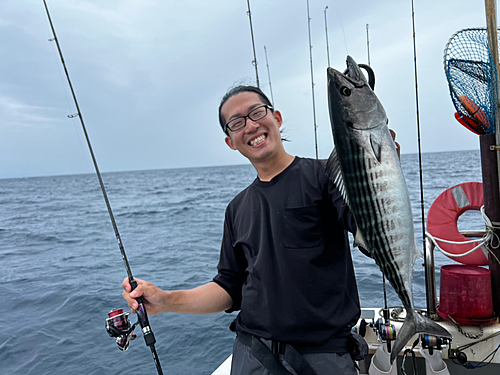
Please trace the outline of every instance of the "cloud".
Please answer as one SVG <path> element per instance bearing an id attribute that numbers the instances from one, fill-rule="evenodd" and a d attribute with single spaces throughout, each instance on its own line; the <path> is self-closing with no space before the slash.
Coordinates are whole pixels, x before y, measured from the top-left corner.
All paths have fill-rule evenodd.
<path id="1" fill-rule="evenodd" d="M 227 89 L 239 81 L 256 79 L 246 2 L 229 0 L 179 2 L 147 0 L 139 2 L 108 0 L 49 0 L 49 9 L 84 118 L 103 171 L 247 163 L 245 159 L 225 146 L 217 118 L 218 103 Z M 0 127 L 17 131 L 3 131 L 1 144 L 13 151 L 23 149 L 15 161 L 6 159 L 0 178 L 12 176 L 6 170 L 15 170 L 15 176 L 89 172 L 82 165 L 81 128 L 65 116 L 76 112 L 55 45 L 46 41 L 52 36 L 43 5 L 37 0 L 26 0 L 22 2 L 0 2 L 0 32 L 5 36 L 0 53 Z M 410 4 L 399 0 L 367 1 L 338 1 L 321 3 L 310 2 L 311 32 L 315 87 L 319 157 L 328 157 L 333 146 L 328 115 L 325 74 L 327 62 L 324 15 L 325 6 L 329 5 L 327 13 L 331 65 L 339 69 L 344 67 L 347 52 L 360 62 L 367 62 L 366 24 L 370 25 L 370 56 L 377 78 L 376 91 L 386 109 L 404 152 L 416 152 L 415 88 Z M 267 49 L 274 99 L 284 118 L 290 141 L 285 146 L 290 153 L 307 157 L 315 157 L 307 12 L 306 4 L 277 0 L 272 2 L 251 2 L 252 18 L 260 81 L 263 90 L 270 95 L 263 45 Z M 449 37 L 461 28 L 484 25 L 483 2 L 464 0 L 439 2 L 424 0 L 416 4 L 417 47 L 423 151 L 477 148 L 477 137 L 463 128 L 455 121 L 442 66 L 442 52 Z M 65 155 L 65 163 L 58 161 L 57 149 Z M 445 145 L 437 140 L 438 136 L 451 138 Z M 35 165 L 31 160 L 41 160 Z"/>
<path id="2" fill-rule="evenodd" d="M 30 128 L 53 123 L 58 121 L 48 115 L 46 112 L 54 109 L 26 104 L 14 98 L 0 94 L 0 117 L 3 121 L 0 121 L 0 127 L 3 132 L 11 130 L 29 129 Z"/>

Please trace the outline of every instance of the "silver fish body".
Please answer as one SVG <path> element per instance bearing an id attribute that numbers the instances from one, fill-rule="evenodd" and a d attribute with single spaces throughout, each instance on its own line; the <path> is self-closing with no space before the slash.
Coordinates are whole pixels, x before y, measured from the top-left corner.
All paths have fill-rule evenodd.
<path id="1" fill-rule="evenodd" d="M 412 291 L 412 278 L 414 261 L 421 254 L 415 244 L 413 218 L 409 194 L 395 145 L 388 128 L 385 110 L 376 95 L 370 87 L 356 62 L 348 55 L 346 74 L 342 73 L 332 68 L 328 68 L 328 89 L 330 116 L 335 147 L 329 162 L 335 182 L 340 189 L 354 217 L 358 230 L 356 241 L 369 252 L 398 295 L 406 310 L 406 320 L 396 339 L 391 355 L 391 363 L 414 334 L 421 333 L 450 338 L 448 331 L 429 319 L 415 312 Z"/>

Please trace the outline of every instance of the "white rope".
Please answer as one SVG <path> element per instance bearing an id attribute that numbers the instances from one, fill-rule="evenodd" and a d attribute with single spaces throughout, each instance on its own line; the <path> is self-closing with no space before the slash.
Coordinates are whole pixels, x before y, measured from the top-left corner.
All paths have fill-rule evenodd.
<path id="1" fill-rule="evenodd" d="M 500 230 L 500 226 L 493 225 L 491 221 L 485 213 L 484 206 L 482 206 L 481 209 L 482 216 L 486 226 L 486 233 L 485 237 L 484 237 L 486 241 L 490 242 L 490 246 L 494 249 L 497 249 L 500 245 L 500 239 L 496 231 Z M 493 244 L 493 239 L 496 239 L 497 243 L 495 247 Z"/>
<path id="2" fill-rule="evenodd" d="M 445 255 L 453 258 L 458 257 L 463 257 L 468 255 L 480 248 L 486 241 L 484 236 L 483 239 L 479 241 L 478 245 L 472 249 L 465 253 L 461 254 L 456 254 L 447 252 L 440 247 L 437 242 L 438 241 L 451 244 L 462 245 L 478 242 L 477 240 L 475 240 L 460 242 L 450 241 L 438 238 L 433 236 L 428 232 L 426 232 L 426 236 L 431 239 L 437 249 L 438 248 Z"/>
<path id="3" fill-rule="evenodd" d="M 491 221 L 486 214 L 483 205 L 481 209 L 482 216 L 485 223 L 486 228 L 486 232 L 481 240 L 456 241 L 451 241 L 439 238 L 433 236 L 428 232 L 426 232 L 426 237 L 428 237 L 441 252 L 447 256 L 453 258 L 457 258 L 466 256 L 472 253 L 483 246 L 484 244 L 489 243 L 492 248 L 497 249 L 500 245 L 500 240 L 499 236 L 494 232 L 500 229 L 500 226 L 494 226 Z M 474 243 L 478 243 L 478 245 L 465 253 L 461 254 L 454 254 L 447 252 L 440 247 L 437 241 L 456 245 L 462 245 Z M 486 248 L 493 257 L 500 263 L 498 259 L 486 245 Z M 497 244 L 494 247 L 493 243 L 493 239 L 496 239 Z"/>

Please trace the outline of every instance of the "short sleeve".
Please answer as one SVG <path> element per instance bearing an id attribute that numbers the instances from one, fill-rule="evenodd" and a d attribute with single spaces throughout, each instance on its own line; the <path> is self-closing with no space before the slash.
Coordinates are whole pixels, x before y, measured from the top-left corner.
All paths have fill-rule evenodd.
<path id="1" fill-rule="evenodd" d="M 240 246 L 233 244 L 231 233 L 230 220 L 227 209 L 224 224 L 224 229 L 219 262 L 218 267 L 218 273 L 213 280 L 216 283 L 224 289 L 229 294 L 232 299 L 233 303 L 232 307 L 225 312 L 231 312 L 240 310 L 242 297 L 242 288 L 247 276 L 247 261 Z"/>

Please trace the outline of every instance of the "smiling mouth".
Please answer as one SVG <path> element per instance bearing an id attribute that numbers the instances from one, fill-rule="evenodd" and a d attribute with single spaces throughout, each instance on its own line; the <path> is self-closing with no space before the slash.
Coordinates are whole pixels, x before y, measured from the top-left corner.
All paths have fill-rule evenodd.
<path id="1" fill-rule="evenodd" d="M 266 137 L 267 139 L 267 134 L 263 134 L 255 138 L 250 141 L 249 140 L 249 145 L 254 146 L 256 146 L 260 144 L 265 141 Z"/>

